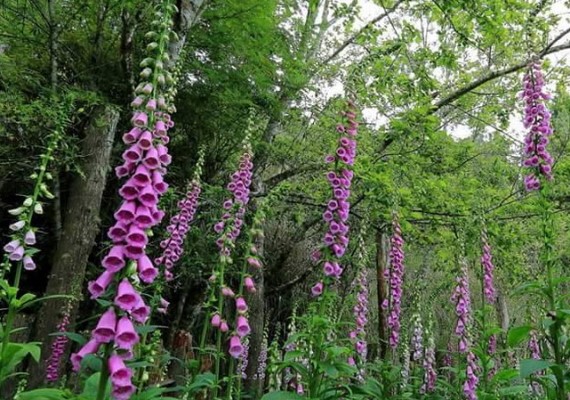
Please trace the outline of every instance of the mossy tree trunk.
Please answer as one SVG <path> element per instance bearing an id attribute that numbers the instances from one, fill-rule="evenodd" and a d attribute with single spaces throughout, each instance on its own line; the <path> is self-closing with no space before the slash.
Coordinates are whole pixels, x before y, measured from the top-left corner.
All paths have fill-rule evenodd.
<path id="1" fill-rule="evenodd" d="M 99 217 L 103 193 L 109 168 L 111 151 L 119 116 L 119 112 L 110 106 L 97 106 L 92 110 L 91 120 L 87 126 L 81 148 L 81 170 L 84 175 L 77 175 L 72 181 L 61 233 L 61 237 L 56 248 L 45 296 L 65 294 L 73 296 L 75 300 L 53 299 L 44 301 L 37 316 L 35 327 L 35 339 L 43 342 L 41 362 L 30 366 L 29 386 L 36 387 L 44 380 L 45 362 L 49 358 L 54 337 L 49 335 L 57 331 L 57 325 L 61 322 L 64 310 L 68 309 L 70 324 L 74 323 L 78 303 L 81 297 L 88 259 L 93 247 L 99 228 Z"/>

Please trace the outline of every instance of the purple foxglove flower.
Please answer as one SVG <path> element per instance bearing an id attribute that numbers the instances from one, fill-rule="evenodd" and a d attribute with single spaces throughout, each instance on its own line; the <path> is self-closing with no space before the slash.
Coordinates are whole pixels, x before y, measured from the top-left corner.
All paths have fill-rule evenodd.
<path id="1" fill-rule="evenodd" d="M 237 298 L 236 299 L 236 308 L 239 313 L 243 313 L 247 312 L 248 308 L 244 298 L 243 297 L 239 297 Z"/>
<path id="2" fill-rule="evenodd" d="M 150 170 L 157 168 L 160 164 L 158 153 L 155 147 L 150 147 L 146 153 L 144 158 L 143 160 L 143 164 Z"/>
<path id="3" fill-rule="evenodd" d="M 58 335 L 53 342 L 51 348 L 51 353 L 49 358 L 46 362 L 46 381 L 50 382 L 54 382 L 58 380 L 59 376 L 59 371 L 61 359 L 65 351 L 66 346 L 69 340 L 68 336 L 62 335 Z M 67 327 L 69 323 L 69 317 L 67 313 L 65 313 L 60 323 L 58 324 L 57 329 L 58 333 L 64 333 L 67 331 Z"/>
<path id="4" fill-rule="evenodd" d="M 486 231 L 482 233 L 483 254 L 481 258 L 481 265 L 482 263 L 484 277 L 483 278 L 483 288 L 485 297 L 488 303 L 492 305 L 495 301 L 495 292 L 493 270 L 494 272 L 494 266 L 492 261 L 491 248 L 488 242 Z"/>
<path id="5" fill-rule="evenodd" d="M 135 344 L 139 342 L 139 337 L 135 330 L 132 321 L 128 317 L 124 316 L 125 317 L 120 318 L 118 322 L 116 327 L 115 342 L 119 348 L 128 350 L 132 349 Z"/>
<path id="6" fill-rule="evenodd" d="M 142 132 L 143 131 L 139 128 L 135 127 L 128 132 L 124 134 L 122 139 L 125 144 L 132 144 L 137 141 Z"/>
<path id="7" fill-rule="evenodd" d="M 119 193 L 123 199 L 128 200 L 135 200 L 139 195 L 139 188 L 134 182 L 131 177 L 131 179 L 126 182 L 119 190 Z"/>
<path id="8" fill-rule="evenodd" d="M 423 363 L 424 371 L 424 380 L 423 384 L 420 389 L 420 393 L 424 394 L 434 392 L 437 379 L 436 363 L 435 352 L 435 343 L 433 337 L 433 335 L 429 334 L 427 342 L 427 346 L 425 350 L 425 355 Z"/>
<path id="9" fill-rule="evenodd" d="M 141 96 L 137 96 L 131 103 L 131 106 L 135 108 L 139 107 L 143 104 L 144 100 Z"/>
<path id="10" fill-rule="evenodd" d="M 132 177 L 134 183 L 139 186 L 142 187 L 149 185 L 152 182 L 151 173 L 147 167 L 143 164 L 141 162 L 136 168 Z"/>
<path id="11" fill-rule="evenodd" d="M 4 251 L 7 253 L 11 253 L 15 251 L 19 246 L 20 248 L 20 241 L 16 239 L 11 241 L 3 247 Z"/>
<path id="12" fill-rule="evenodd" d="M 105 269 L 110 272 L 116 272 L 122 269 L 125 265 L 125 261 L 124 248 L 121 246 L 113 246 L 107 256 L 103 259 L 102 264 Z"/>
<path id="13" fill-rule="evenodd" d="M 321 295 L 324 287 L 323 282 L 317 282 L 311 289 L 311 293 L 313 297 L 317 297 Z"/>
<path id="14" fill-rule="evenodd" d="M 247 260 L 248 264 L 255 268 L 261 268 L 261 264 L 259 260 L 258 259 L 253 257 L 249 257 Z"/>
<path id="15" fill-rule="evenodd" d="M 142 112 L 135 112 L 133 117 L 132 120 L 133 126 L 141 128 L 145 127 L 148 121 L 148 117 L 146 113 Z"/>
<path id="16" fill-rule="evenodd" d="M 219 327 L 220 331 L 224 333 L 228 332 L 229 328 L 229 327 L 226 321 L 224 320 L 222 320 Z"/>
<path id="17" fill-rule="evenodd" d="M 81 367 L 81 362 L 83 358 L 87 355 L 91 354 L 95 354 L 98 350 L 101 343 L 95 339 L 91 339 L 76 353 L 71 354 L 71 360 L 74 372 L 78 372 Z"/>
<path id="18" fill-rule="evenodd" d="M 135 216 L 136 207 L 136 203 L 132 201 L 124 201 L 118 211 L 114 215 L 115 219 L 125 224 L 130 224 Z"/>
<path id="19" fill-rule="evenodd" d="M 139 297 L 136 304 L 131 311 L 131 315 L 136 322 L 141 323 L 145 323 L 149 316 L 151 311 L 150 307 L 146 305 L 141 297 L 139 295 Z"/>
<path id="20" fill-rule="evenodd" d="M 9 225 L 9 228 L 14 231 L 18 231 L 24 228 L 25 224 L 26 224 L 25 221 L 19 220 L 21 221 L 18 221 Z"/>
<path id="21" fill-rule="evenodd" d="M 241 343 L 240 337 L 235 335 L 230 338 L 229 345 L 229 353 L 233 358 L 238 359 L 242 353 L 243 351 L 243 347 Z"/>
<path id="22" fill-rule="evenodd" d="M 24 256 L 23 259 L 23 265 L 24 269 L 29 271 L 34 270 L 36 269 L 36 265 L 31 256 Z"/>
<path id="23" fill-rule="evenodd" d="M 531 171 L 524 179 L 524 185 L 527 191 L 537 190 L 541 187 L 540 177 L 550 181 L 553 177 L 552 172 L 553 157 L 547 151 L 545 145 L 549 142 L 548 138 L 553 132 L 551 124 L 551 115 L 543 102 L 551 97 L 544 90 L 545 81 L 541 68 L 540 63 L 536 61 L 530 64 L 524 78 L 524 85 L 525 89 L 522 96 L 525 106 L 524 113 L 523 124 L 529 131 L 525 139 L 526 146 L 525 149 L 523 166 L 531 169 Z"/>
<path id="24" fill-rule="evenodd" d="M 155 222 L 151 211 L 149 208 L 143 205 L 139 205 L 136 210 L 136 213 L 134 219 L 135 224 L 140 228 L 145 229 L 151 227 Z"/>
<path id="25" fill-rule="evenodd" d="M 464 262 L 460 275 L 457 279 L 457 285 L 452 296 L 452 301 L 456 302 L 456 313 L 458 318 L 456 325 L 455 332 L 458 336 L 460 340 L 459 348 L 459 352 L 463 353 L 468 351 L 469 345 L 467 326 L 471 323 L 471 309 L 470 292 L 468 278 L 467 267 Z"/>
<path id="26" fill-rule="evenodd" d="M 115 354 L 109 357 L 108 364 L 109 373 L 111 380 L 112 386 L 131 383 L 130 382 L 132 375 L 132 371 L 126 367 L 122 358 Z"/>
<path id="27" fill-rule="evenodd" d="M 244 286 L 249 293 L 255 293 L 256 291 L 255 284 L 252 278 L 248 276 L 249 277 L 245 277 L 244 282 Z"/>
<path id="28" fill-rule="evenodd" d="M 211 319 L 211 326 L 217 328 L 219 328 L 221 323 L 221 318 L 219 314 L 217 313 L 213 315 Z"/>
<path id="29" fill-rule="evenodd" d="M 122 156 L 123 160 L 128 163 L 135 163 L 141 160 L 143 152 L 143 150 L 140 146 L 139 144 L 134 144 L 125 150 Z"/>
<path id="30" fill-rule="evenodd" d="M 141 258 L 137 260 L 138 273 L 141 280 L 146 283 L 152 283 L 158 274 L 158 270 L 154 267 L 151 260 L 145 255 L 141 257 Z"/>
<path id="31" fill-rule="evenodd" d="M 31 230 L 30 230 L 25 234 L 24 239 L 24 243 L 31 246 L 35 244 L 36 244 L 36 240 L 35 233 Z"/>
<path id="32" fill-rule="evenodd" d="M 160 299 L 160 304 L 162 308 L 167 309 L 170 304 L 167 300 L 162 297 Z"/>
<path id="33" fill-rule="evenodd" d="M 467 355 L 467 360 L 466 379 L 463 386 L 463 391 L 466 399 L 471 400 L 477 400 L 477 395 L 476 391 L 479 380 L 476 374 L 477 368 L 475 355 L 471 351 Z"/>
<path id="34" fill-rule="evenodd" d="M 228 297 L 234 297 L 235 295 L 235 294 L 232 289 L 231 289 L 227 287 L 222 287 L 221 292 L 223 296 Z"/>
<path id="35" fill-rule="evenodd" d="M 157 106 L 157 103 L 155 99 L 152 99 L 148 101 L 145 107 L 147 111 L 151 112 L 156 110 Z"/>
<path id="36" fill-rule="evenodd" d="M 114 304 L 121 309 L 125 311 L 130 311 L 137 303 L 139 299 L 139 295 L 138 294 L 129 281 L 125 277 L 119 284 L 117 292 L 117 296 L 115 297 Z"/>
<path id="37" fill-rule="evenodd" d="M 155 125 L 155 132 L 160 136 L 165 136 L 167 132 L 167 129 L 165 123 L 162 121 L 158 120 Z"/>
<path id="38" fill-rule="evenodd" d="M 13 261 L 21 261 L 24 255 L 24 247 L 22 246 L 18 246 L 13 252 L 9 254 L 9 259 Z"/>
<path id="39" fill-rule="evenodd" d="M 125 238 L 127 245 L 137 247 L 144 248 L 147 244 L 148 240 L 146 232 L 144 230 L 133 224 L 131 224 L 128 230 L 128 232 Z"/>
<path id="40" fill-rule="evenodd" d="M 101 296 L 106 290 L 108 286 L 113 279 L 115 273 L 106 270 L 94 281 L 89 282 L 88 287 L 92 299 L 95 299 Z"/>
<path id="41" fill-rule="evenodd" d="M 242 315 L 239 315 L 237 319 L 236 330 L 239 336 L 243 337 L 249 334 L 251 330 L 248 321 L 246 317 Z"/>
<path id="42" fill-rule="evenodd" d="M 123 241 L 125 238 L 128 232 L 128 225 L 125 224 L 121 222 L 116 222 L 115 225 L 110 228 L 108 232 L 108 236 L 114 243 L 118 243 Z"/>
<path id="43" fill-rule="evenodd" d="M 131 383 L 127 383 L 125 384 L 113 385 L 112 390 L 112 398 L 115 400 L 129 400 L 131 397 L 136 391 L 136 387 Z"/>
<path id="44" fill-rule="evenodd" d="M 390 294 L 388 307 L 389 311 L 387 324 L 391 331 L 390 338 L 390 346 L 395 349 L 399 342 L 399 335 L 401 326 L 400 322 L 402 289 L 404 273 L 404 251 L 403 249 L 404 241 L 401 235 L 401 228 L 395 213 L 392 224 L 393 228 L 393 234 L 391 238 L 391 247 L 389 255 L 390 261 L 390 269 L 388 273 L 389 279 Z"/>
<path id="45" fill-rule="evenodd" d="M 112 341 L 115 335 L 116 317 L 115 311 L 110 307 L 105 313 L 103 313 L 96 327 L 92 333 L 94 339 L 95 339 L 100 343 L 108 343 Z"/>
<path id="46" fill-rule="evenodd" d="M 149 208 L 151 208 L 158 203 L 158 195 L 156 190 L 153 186 L 149 185 L 144 187 L 143 187 L 138 194 L 138 198 L 143 205 Z"/>

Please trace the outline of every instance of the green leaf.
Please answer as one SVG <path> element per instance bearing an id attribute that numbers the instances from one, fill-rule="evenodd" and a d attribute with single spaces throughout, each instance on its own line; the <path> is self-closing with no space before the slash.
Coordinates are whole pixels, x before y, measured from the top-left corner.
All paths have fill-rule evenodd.
<path id="1" fill-rule="evenodd" d="M 165 328 L 166 328 L 166 326 L 152 325 L 141 325 L 143 326 L 138 326 L 136 329 L 137 333 L 138 333 L 141 335 L 147 334 L 152 332 L 158 329 Z"/>
<path id="2" fill-rule="evenodd" d="M 51 295 L 33 299 L 27 300 L 25 303 L 23 300 L 25 296 L 25 294 L 22 298 L 22 303 L 20 307 L 20 310 L 30 307 L 37 303 L 47 300 L 56 299 L 68 299 L 72 300 L 76 298 L 75 297 L 70 295 Z"/>
<path id="3" fill-rule="evenodd" d="M 533 328 L 532 326 L 521 326 L 515 327 L 510 329 L 507 336 L 507 343 L 509 347 L 514 347 L 527 339 L 528 339 L 529 335 Z"/>
<path id="4" fill-rule="evenodd" d="M 514 385 L 516 386 L 511 386 L 499 388 L 499 394 L 502 396 L 519 395 L 517 394 L 527 393 L 528 389 L 528 385 Z"/>
<path id="5" fill-rule="evenodd" d="M 38 389 L 26 392 L 20 393 L 18 398 L 21 400 L 60 400 L 68 398 L 63 390 L 57 389 L 53 389 L 45 388 L 43 389 Z"/>
<path id="6" fill-rule="evenodd" d="M 261 399 L 262 400 L 295 400 L 302 399 L 304 398 L 296 393 L 281 391 L 277 391 L 275 392 L 271 392 L 264 395 Z"/>
<path id="7" fill-rule="evenodd" d="M 525 359 L 526 360 L 521 360 L 520 365 L 520 374 L 521 378 L 527 378 L 534 373 L 548 368 L 553 364 L 550 362 L 545 360 Z"/>
<path id="8" fill-rule="evenodd" d="M 188 393 L 194 393 L 200 390 L 212 387 L 214 386 L 216 376 L 210 372 L 197 375 L 192 384 L 187 387 Z"/>
<path id="9" fill-rule="evenodd" d="M 87 340 L 83 335 L 73 332 L 56 332 L 58 333 L 53 333 L 49 335 L 52 336 L 65 336 L 69 338 L 71 340 L 81 345 L 84 345 L 87 341 Z"/>
<path id="10" fill-rule="evenodd" d="M 100 376 L 100 372 L 98 372 L 93 374 L 89 377 L 85 383 L 84 389 L 81 395 L 90 400 L 95 400 L 97 395 L 98 391 Z M 105 393 L 106 400 L 110 394 L 111 388 L 110 381 L 108 381 Z"/>
<path id="11" fill-rule="evenodd" d="M 519 376 L 519 372 L 515 369 L 506 369 L 500 371 L 493 377 L 492 381 L 495 382 L 509 381 L 518 377 Z"/>
<path id="12" fill-rule="evenodd" d="M 41 352 L 40 342 L 32 342 L 30 343 L 9 343 L 6 352 L 3 352 L 6 358 L 7 362 L 4 361 L 2 369 L 0 371 L 0 377 L 5 377 L 13 372 L 20 363 L 29 355 L 37 362 L 39 361 Z"/>

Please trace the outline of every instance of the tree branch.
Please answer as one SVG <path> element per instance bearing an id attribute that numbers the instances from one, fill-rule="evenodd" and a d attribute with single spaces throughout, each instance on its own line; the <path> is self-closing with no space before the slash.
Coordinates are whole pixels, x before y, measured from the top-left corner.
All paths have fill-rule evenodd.
<path id="1" fill-rule="evenodd" d="M 530 58 L 522 62 L 507 68 L 491 72 L 488 74 L 453 92 L 444 98 L 435 103 L 429 113 L 432 114 L 436 112 L 443 107 L 451 103 L 466 94 L 490 81 L 515 72 L 526 67 L 533 59 Z M 559 40 L 565 35 L 570 32 L 568 28 L 563 35 L 556 38 L 545 47 L 538 55 L 539 58 L 543 58 L 544 56 L 564 50 L 570 49 L 570 42 L 559 46 L 553 46 L 554 43 Z"/>
<path id="2" fill-rule="evenodd" d="M 358 37 L 368 30 L 374 25 L 395 11 L 405 0 L 398 0 L 394 5 L 394 6 L 370 21 L 346 40 L 330 55 L 321 63 L 322 65 L 327 64 L 335 58 L 342 52 L 350 45 L 354 43 Z"/>

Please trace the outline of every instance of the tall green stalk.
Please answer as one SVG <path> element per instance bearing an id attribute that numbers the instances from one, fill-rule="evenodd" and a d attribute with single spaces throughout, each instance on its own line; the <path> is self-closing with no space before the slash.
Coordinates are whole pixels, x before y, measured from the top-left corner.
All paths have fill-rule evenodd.
<path id="1" fill-rule="evenodd" d="M 39 173 L 32 176 L 36 176 L 36 181 L 33 193 L 30 199 L 28 210 L 25 221 L 25 226 L 22 230 L 30 229 L 35 207 L 38 202 L 40 195 L 51 196 L 43 180 L 46 178 L 48 164 L 53 158 L 53 153 L 62 137 L 62 134 L 56 129 L 53 133 L 49 142 L 46 153 L 41 156 L 41 163 L 39 169 Z M 4 363 L 9 361 L 7 355 L 15 318 L 20 305 L 17 299 L 24 261 L 20 261 L 16 264 L 16 268 L 14 281 L 7 293 L 8 311 L 3 329 L 2 346 L 0 361 L 0 370 L 4 368 Z M 6 267 L 2 269 L 0 279 L 4 279 L 4 274 L 9 269 L 10 261 L 6 258 L 5 263 Z"/>
<path id="2" fill-rule="evenodd" d="M 564 359 L 560 341 L 562 322 L 558 314 L 558 301 L 556 293 L 557 286 L 555 282 L 555 261 L 553 256 L 554 248 L 554 222 L 552 216 L 551 204 L 548 198 L 548 186 L 544 185 L 540 190 L 539 195 L 539 201 L 542 217 L 542 221 L 543 247 L 541 256 L 543 264 L 546 269 L 546 292 L 550 316 L 554 321 L 549 327 L 551 342 L 554 354 L 555 368 L 552 368 L 556 381 L 556 396 L 557 400 L 567 400 L 566 393 L 564 386 L 564 373 L 561 366 L 564 366 Z"/>

